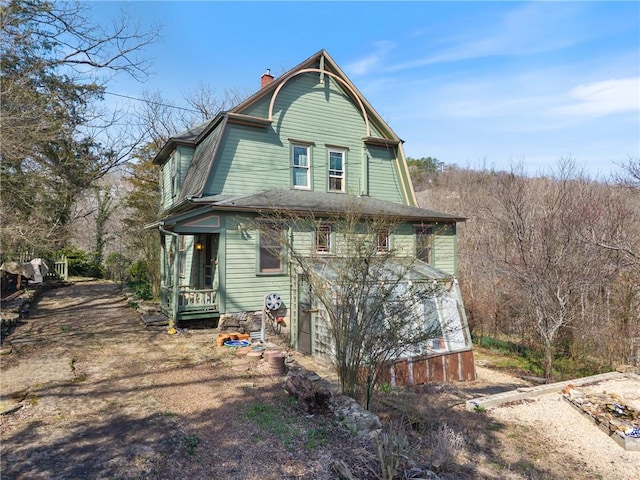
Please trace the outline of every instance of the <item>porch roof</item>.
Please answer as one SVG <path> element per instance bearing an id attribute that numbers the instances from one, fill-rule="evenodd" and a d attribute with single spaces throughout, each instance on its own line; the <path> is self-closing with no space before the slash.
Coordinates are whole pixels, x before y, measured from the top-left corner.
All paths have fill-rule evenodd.
<path id="1" fill-rule="evenodd" d="M 292 190 L 266 190 L 255 194 L 239 195 L 216 195 L 190 199 L 197 205 L 208 204 L 216 209 L 260 211 L 285 211 L 317 214 L 345 214 L 352 213 L 365 216 L 376 216 L 395 217 L 399 219 L 410 221 L 447 222 L 455 222 L 466 221 L 465 217 L 382 200 L 367 196 L 358 196 L 346 194 Z"/>

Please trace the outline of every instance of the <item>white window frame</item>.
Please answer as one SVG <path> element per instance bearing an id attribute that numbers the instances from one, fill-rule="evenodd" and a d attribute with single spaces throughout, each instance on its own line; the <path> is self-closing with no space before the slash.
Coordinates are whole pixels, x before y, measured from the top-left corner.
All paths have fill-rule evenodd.
<path id="1" fill-rule="evenodd" d="M 391 251 L 391 235 L 390 230 L 385 228 L 377 232 L 376 237 L 376 253 L 385 253 Z"/>
<path id="2" fill-rule="evenodd" d="M 286 234 L 284 225 L 277 223 L 265 223 L 261 227 L 257 244 L 257 273 L 262 275 L 267 274 L 280 274 L 285 273 L 284 250 L 280 237 Z M 273 260 L 278 258 L 279 262 L 277 266 L 266 266 L 264 262 Z"/>
<path id="3" fill-rule="evenodd" d="M 291 143 L 291 184 L 294 189 L 309 190 L 311 189 L 311 147 L 308 145 L 297 143 Z M 306 185 L 296 185 L 296 169 L 306 169 Z M 306 165 L 300 165 L 299 162 L 300 155 L 296 155 L 296 149 L 304 149 L 306 152 Z"/>
<path id="4" fill-rule="evenodd" d="M 315 232 L 315 252 L 318 254 L 327 254 L 331 253 L 332 245 L 332 230 L 331 225 L 327 224 L 321 224 L 316 227 Z M 320 245 L 320 233 L 324 231 L 323 235 L 326 239 L 326 245 Z"/>
<path id="5" fill-rule="evenodd" d="M 327 188 L 329 192 L 345 192 L 346 178 L 346 150 L 333 148 L 329 148 L 327 152 L 327 167 L 328 181 Z M 331 157 L 332 153 L 337 153 L 341 155 L 342 159 L 342 168 L 339 175 L 335 173 L 339 170 L 331 170 Z M 331 188 L 332 179 L 340 179 L 341 183 L 341 188 L 337 189 Z"/>
<path id="6" fill-rule="evenodd" d="M 435 228 L 431 225 L 421 225 L 416 227 L 415 233 L 416 251 L 416 258 L 421 260 L 430 265 L 433 265 L 434 249 Z M 422 237 L 427 242 L 421 243 L 420 241 Z M 425 253 L 427 258 L 423 258 Z"/>
<path id="7" fill-rule="evenodd" d="M 178 174 L 178 165 L 177 154 L 174 150 L 170 158 L 170 166 L 169 164 L 170 172 L 171 194 L 172 199 L 176 197 L 178 189 L 178 180 L 177 182 Z"/>

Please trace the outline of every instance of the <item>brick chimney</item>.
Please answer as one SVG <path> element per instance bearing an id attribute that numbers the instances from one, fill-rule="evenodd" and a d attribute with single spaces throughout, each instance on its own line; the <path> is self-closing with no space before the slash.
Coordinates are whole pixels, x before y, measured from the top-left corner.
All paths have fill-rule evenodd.
<path id="1" fill-rule="evenodd" d="M 261 76 L 261 88 L 263 88 L 272 83 L 274 79 L 274 75 L 271 75 L 270 69 L 267 69 L 265 73 Z"/>

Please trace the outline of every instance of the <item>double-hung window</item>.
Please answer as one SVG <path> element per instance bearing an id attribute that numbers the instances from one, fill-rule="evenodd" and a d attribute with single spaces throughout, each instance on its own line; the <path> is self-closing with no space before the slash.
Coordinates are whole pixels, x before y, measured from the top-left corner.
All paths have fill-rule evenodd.
<path id="1" fill-rule="evenodd" d="M 331 253 L 331 225 L 320 225 L 316 228 L 315 235 L 315 247 L 316 253 Z"/>
<path id="2" fill-rule="evenodd" d="M 269 223 L 262 226 L 259 233 L 259 262 L 258 269 L 260 273 L 281 273 L 284 271 L 283 252 L 284 229 L 282 225 L 275 223 Z"/>
<path id="3" fill-rule="evenodd" d="M 329 182 L 328 187 L 328 191 L 339 192 L 345 192 L 345 151 L 341 150 L 330 149 L 328 152 L 328 178 Z"/>
<path id="4" fill-rule="evenodd" d="M 178 172 L 179 168 L 177 156 L 177 152 L 174 151 L 170 158 L 170 171 L 171 193 L 171 197 L 174 198 L 176 197 L 178 190 L 178 177 L 179 179 Z"/>
<path id="5" fill-rule="evenodd" d="M 310 189 L 310 147 L 307 145 L 292 144 L 292 180 L 293 188 L 298 189 Z"/>

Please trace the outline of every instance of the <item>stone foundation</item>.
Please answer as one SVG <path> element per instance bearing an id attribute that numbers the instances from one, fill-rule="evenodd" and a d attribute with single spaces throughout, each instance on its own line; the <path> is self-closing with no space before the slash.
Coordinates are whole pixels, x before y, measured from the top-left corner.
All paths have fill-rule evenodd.
<path id="1" fill-rule="evenodd" d="M 236 331 L 241 333 L 260 332 L 262 324 L 262 311 L 251 311 L 247 312 L 238 312 L 223 314 L 220 317 L 218 327 L 221 332 L 225 332 Z M 282 327 L 282 334 L 287 334 L 290 330 L 290 321 L 287 311 L 277 312 L 276 316 L 280 317 L 284 317 L 284 323 Z M 266 336 L 274 335 L 267 326 Z"/>

